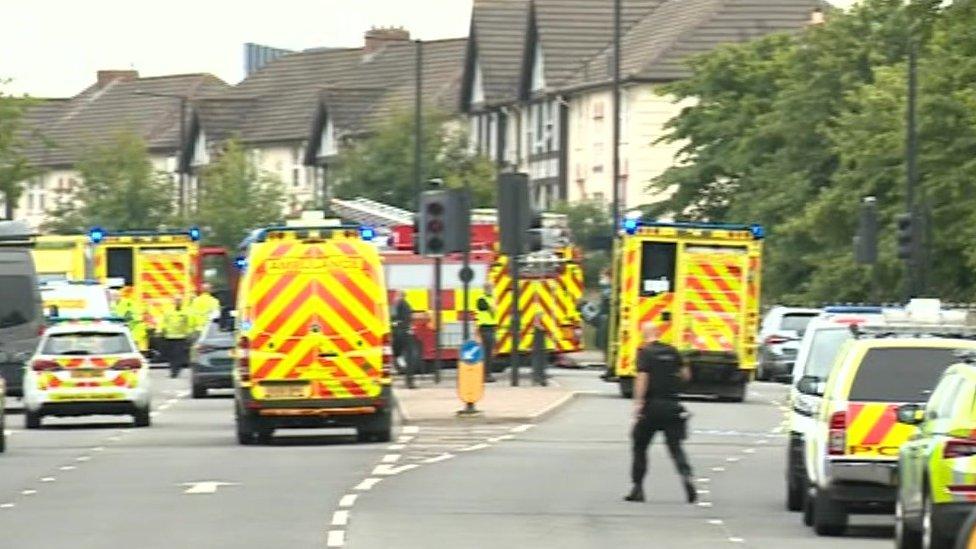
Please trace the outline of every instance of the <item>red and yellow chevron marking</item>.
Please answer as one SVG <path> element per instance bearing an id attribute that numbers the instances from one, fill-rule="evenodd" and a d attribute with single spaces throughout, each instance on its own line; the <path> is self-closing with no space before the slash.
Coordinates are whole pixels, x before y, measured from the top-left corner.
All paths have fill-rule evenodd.
<path id="1" fill-rule="evenodd" d="M 190 254 L 184 250 L 171 251 L 167 250 L 139 250 L 136 289 L 136 295 L 154 324 L 158 324 L 168 308 L 173 306 L 174 299 L 180 298 L 187 302 L 192 296 L 190 265 Z"/>
<path id="2" fill-rule="evenodd" d="M 639 323 L 640 315 L 636 308 L 640 303 L 638 296 L 639 261 L 640 255 L 637 241 L 627 241 L 625 245 L 619 267 L 620 306 L 619 317 L 617 321 L 617 334 L 610 334 L 610 338 L 617 337 L 617 344 L 615 356 L 615 370 L 618 376 L 636 376 L 636 353 L 640 344 Z"/>
<path id="3" fill-rule="evenodd" d="M 382 376 L 383 342 L 389 330 L 385 285 L 376 249 L 356 239 L 335 238 L 324 242 L 306 243 L 299 241 L 269 242 L 252 246 L 249 263 L 254 266 L 253 274 L 246 274 L 245 309 L 250 323 L 250 364 L 253 396 L 258 399 L 269 398 L 267 381 L 308 381 L 303 394 L 292 398 L 352 398 L 377 397 L 389 379 Z M 346 258 L 355 260 L 359 268 L 344 268 Z"/>
<path id="4" fill-rule="evenodd" d="M 847 410 L 847 446 L 848 454 L 879 459 L 898 460 L 898 450 L 916 431 L 917 427 L 898 423 L 896 415 L 898 405 L 885 403 L 849 403 Z"/>
<path id="5" fill-rule="evenodd" d="M 101 357 L 57 357 L 51 358 L 67 371 L 69 377 L 64 379 L 55 372 L 42 372 L 38 377 L 38 388 L 42 390 L 50 389 L 99 388 L 135 388 L 138 384 L 138 373 L 126 370 L 117 372 L 110 369 L 115 363 L 124 358 L 132 358 L 132 356 L 105 356 Z M 101 370 L 97 377 L 87 378 L 73 378 L 71 372 L 77 370 Z"/>
<path id="6" fill-rule="evenodd" d="M 684 327 L 679 348 L 701 351 L 715 351 L 736 352 L 740 339 L 743 310 L 743 266 L 739 257 L 720 254 L 711 254 L 687 253 L 684 268 Z"/>

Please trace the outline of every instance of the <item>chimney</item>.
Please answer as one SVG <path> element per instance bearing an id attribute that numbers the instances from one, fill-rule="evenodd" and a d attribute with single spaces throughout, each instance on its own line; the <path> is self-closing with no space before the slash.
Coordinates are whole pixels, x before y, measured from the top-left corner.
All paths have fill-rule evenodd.
<path id="1" fill-rule="evenodd" d="M 139 76 L 138 71 L 134 70 L 99 70 L 97 73 L 97 84 L 98 88 L 103 88 L 115 80 L 126 81 L 131 81 L 137 79 Z"/>
<path id="2" fill-rule="evenodd" d="M 811 26 L 821 25 L 825 23 L 825 15 L 823 11 L 820 7 L 817 7 L 812 10 L 808 24 Z"/>
<path id="3" fill-rule="evenodd" d="M 364 33 L 364 54 L 368 55 L 374 53 L 382 48 L 389 43 L 394 42 L 410 42 L 410 32 L 402 27 L 373 27 Z"/>

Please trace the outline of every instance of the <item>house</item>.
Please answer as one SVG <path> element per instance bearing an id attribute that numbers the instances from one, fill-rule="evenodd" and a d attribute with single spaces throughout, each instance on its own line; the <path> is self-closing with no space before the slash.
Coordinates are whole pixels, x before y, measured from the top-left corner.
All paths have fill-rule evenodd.
<path id="1" fill-rule="evenodd" d="M 191 190 L 198 184 L 201 171 L 212 162 L 226 140 L 235 137 L 248 149 L 261 170 L 277 176 L 285 183 L 288 215 L 307 207 L 318 207 L 331 195 L 329 171 L 342 147 L 350 141 L 366 135 L 378 124 L 400 112 L 412 109 L 415 92 L 415 70 L 418 45 L 403 28 L 373 28 L 365 33 L 363 46 L 359 48 L 322 48 L 282 54 L 258 68 L 235 87 L 194 101 L 181 169 L 190 174 Z M 437 108 L 452 115 L 459 112 L 459 92 L 467 38 L 423 42 L 422 47 L 423 100 L 426 108 Z"/>
<path id="2" fill-rule="evenodd" d="M 95 83 L 72 98 L 41 101 L 26 111 L 24 125 L 39 137 L 32 139 L 26 155 L 33 166 L 41 169 L 42 173 L 26 183 L 24 192 L 14 210 L 15 217 L 28 220 L 35 228 L 44 223 L 55 204 L 80 179 L 75 166 L 85 153 L 93 147 L 109 143 L 123 132 L 133 132 L 145 140 L 152 162 L 157 170 L 170 173 L 176 183 L 176 153 L 179 147 L 181 103 L 202 94 L 210 93 L 229 88 L 226 83 L 209 74 L 189 74 L 152 77 L 142 77 L 134 70 L 103 70 L 97 72 Z"/>
<path id="3" fill-rule="evenodd" d="M 475 0 L 462 86 L 461 109 L 468 114 L 474 148 L 491 156 L 501 168 L 527 172 L 531 177 L 533 202 L 542 209 L 561 201 L 610 201 L 613 191 L 613 0 Z M 647 190 L 648 182 L 679 161 L 676 155 L 681 145 L 657 143 L 666 132 L 666 124 L 686 106 L 659 92 L 661 85 L 689 76 L 685 60 L 725 43 L 740 42 L 774 32 L 794 32 L 820 20 L 824 4 L 819 0 L 622 0 L 620 159 L 620 203 L 627 209 L 662 199 Z"/>

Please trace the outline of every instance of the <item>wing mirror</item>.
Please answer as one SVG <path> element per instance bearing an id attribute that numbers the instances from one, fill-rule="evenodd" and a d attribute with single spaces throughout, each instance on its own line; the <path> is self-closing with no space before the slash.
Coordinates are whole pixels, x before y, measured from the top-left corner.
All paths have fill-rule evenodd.
<path id="1" fill-rule="evenodd" d="M 924 406 L 919 404 L 904 404 L 897 408 L 896 416 L 899 423 L 910 425 L 920 425 L 925 419 L 924 411 Z"/>
<path id="2" fill-rule="evenodd" d="M 804 376 L 797 382 L 797 390 L 802 394 L 814 396 L 823 396 L 825 388 L 825 384 L 818 376 L 811 376 Z"/>

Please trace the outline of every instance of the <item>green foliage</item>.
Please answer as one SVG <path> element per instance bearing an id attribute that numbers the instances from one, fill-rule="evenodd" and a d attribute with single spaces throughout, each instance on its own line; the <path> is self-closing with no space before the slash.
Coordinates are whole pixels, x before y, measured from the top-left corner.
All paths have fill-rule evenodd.
<path id="1" fill-rule="evenodd" d="M 23 124 L 24 111 L 35 103 L 27 98 L 4 95 L 0 90 L 0 192 L 3 196 L 6 204 L 4 215 L 5 219 L 11 219 L 13 215 L 13 210 L 24 191 L 25 182 L 39 173 L 37 169 L 30 165 L 24 153 L 27 137 Z M 0 79 L 0 86 L 6 82 Z"/>
<path id="2" fill-rule="evenodd" d="M 976 10 L 971 2 L 959 2 L 941 12 L 937 0 L 906 4 L 900 0 L 864 0 L 847 12 L 831 13 L 827 23 L 793 35 L 772 35 L 748 43 L 723 47 L 691 61 L 693 75 L 662 90 L 679 98 L 696 98 L 696 103 L 670 122 L 668 140 L 683 143 L 684 165 L 668 170 L 651 185 L 657 191 L 676 185 L 677 192 L 654 212 L 695 220 L 758 222 L 768 227 L 764 294 L 772 300 L 797 303 L 831 301 L 894 300 L 899 298 L 903 267 L 895 257 L 894 216 L 905 209 L 905 152 L 906 56 L 912 39 L 921 44 L 919 83 L 920 200 L 932 208 L 933 228 L 928 293 L 949 299 L 970 300 L 974 285 L 976 216 L 970 205 L 976 184 L 972 177 L 976 163 L 976 51 Z M 877 196 L 881 225 L 879 264 L 873 269 L 854 264 L 852 246 L 862 197 Z"/>
<path id="3" fill-rule="evenodd" d="M 81 177 L 77 185 L 60 196 L 44 229 L 58 233 L 77 233 L 98 225 L 108 230 L 128 230 L 155 229 L 172 221 L 175 194 L 172 181 L 169 176 L 154 169 L 144 142 L 138 135 L 124 131 L 106 145 L 94 147 L 84 153 L 75 167 Z"/>
<path id="4" fill-rule="evenodd" d="M 204 237 L 207 242 L 234 249 L 246 235 L 247 230 L 255 227 L 271 225 L 281 220 L 285 200 L 282 182 L 274 175 L 258 170 L 238 141 L 232 139 L 226 143 L 218 159 L 205 169 L 200 180 L 199 203 L 195 218 L 204 231 Z"/>
<path id="5" fill-rule="evenodd" d="M 582 249 L 583 257 L 584 280 L 588 287 L 597 287 L 600 273 L 610 265 L 610 257 L 608 247 L 612 229 L 612 222 L 607 206 L 598 202 L 589 201 L 572 204 L 562 203 L 553 208 L 553 212 L 566 214 L 569 228 L 573 236 L 574 242 Z"/>
<path id="6" fill-rule="evenodd" d="M 336 183 L 334 194 L 341 198 L 364 197 L 410 210 L 416 205 L 414 169 L 414 119 L 412 113 L 404 112 L 395 115 L 377 129 L 375 134 L 341 151 L 338 158 L 336 171 L 330 173 Z M 441 178 L 448 187 L 461 187 L 466 180 L 472 188 L 473 207 L 495 207 L 495 169 L 489 158 L 469 154 L 466 135 L 443 113 L 435 112 L 424 115 L 423 127 L 424 131 L 422 153 L 425 180 Z"/>

